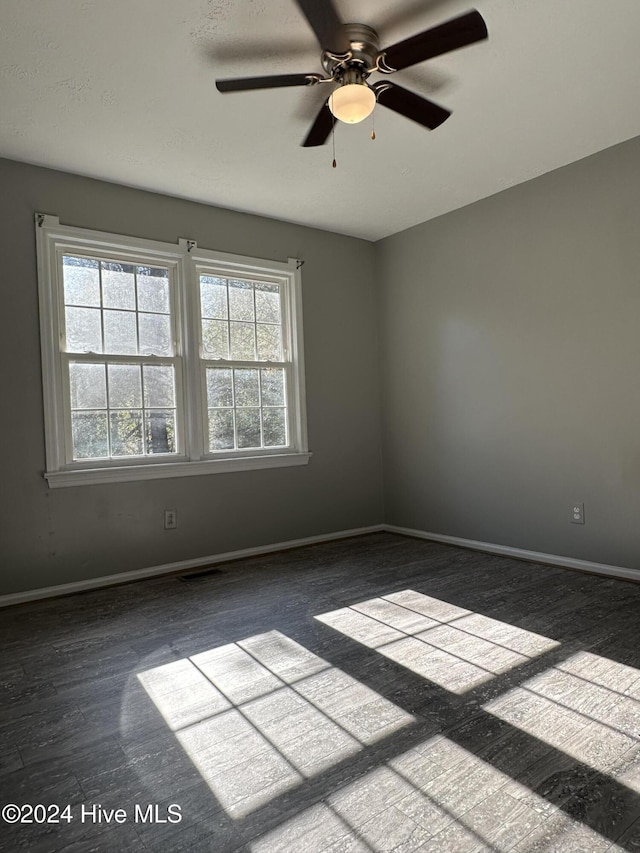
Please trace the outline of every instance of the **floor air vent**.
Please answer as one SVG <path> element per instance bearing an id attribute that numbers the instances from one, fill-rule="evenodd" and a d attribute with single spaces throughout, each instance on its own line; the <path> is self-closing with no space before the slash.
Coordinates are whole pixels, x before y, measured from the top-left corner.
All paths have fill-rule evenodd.
<path id="1" fill-rule="evenodd" d="M 180 581 L 189 582 L 207 578 L 215 575 L 219 575 L 224 573 L 222 569 L 214 567 L 210 567 L 183 574 L 177 576 Z"/>

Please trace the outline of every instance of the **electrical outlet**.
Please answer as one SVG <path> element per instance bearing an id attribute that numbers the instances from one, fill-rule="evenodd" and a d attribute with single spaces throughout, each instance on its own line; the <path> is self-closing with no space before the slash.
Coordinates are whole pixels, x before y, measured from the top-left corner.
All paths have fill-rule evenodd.
<path id="1" fill-rule="evenodd" d="M 165 510 L 164 515 L 164 530 L 170 530 L 177 528 L 177 510 Z"/>
<path id="2" fill-rule="evenodd" d="M 580 524 L 585 524 L 584 507 L 584 503 L 577 503 L 577 502 L 572 505 L 571 516 L 571 523 Z"/>

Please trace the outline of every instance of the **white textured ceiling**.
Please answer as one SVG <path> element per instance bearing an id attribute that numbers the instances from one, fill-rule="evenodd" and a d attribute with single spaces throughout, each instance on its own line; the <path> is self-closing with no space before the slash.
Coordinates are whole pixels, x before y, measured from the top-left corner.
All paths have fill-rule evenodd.
<path id="1" fill-rule="evenodd" d="M 474 7 L 479 9 L 488 25 L 490 39 L 398 73 L 391 79 L 453 110 L 453 115 L 433 133 L 378 105 L 375 112 L 376 142 L 369 140 L 370 123 L 336 127 L 337 169 L 331 169 L 332 145 L 304 150 L 300 145 L 327 92 L 324 86 L 221 95 L 214 87 L 214 78 L 321 71 L 314 34 L 292 0 L 0 0 L 0 156 L 375 240 L 464 205 L 640 134 L 640 0 L 334 0 L 342 20 L 373 25 L 384 47 Z"/>

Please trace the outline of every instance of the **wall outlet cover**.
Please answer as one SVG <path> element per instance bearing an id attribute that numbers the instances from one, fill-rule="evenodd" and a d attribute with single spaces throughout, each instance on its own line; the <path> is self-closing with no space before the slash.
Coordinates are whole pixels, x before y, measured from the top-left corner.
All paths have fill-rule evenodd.
<path id="1" fill-rule="evenodd" d="M 571 523 L 580 524 L 585 524 L 584 503 L 580 502 L 576 502 L 572 504 L 571 515 L 570 519 Z"/>

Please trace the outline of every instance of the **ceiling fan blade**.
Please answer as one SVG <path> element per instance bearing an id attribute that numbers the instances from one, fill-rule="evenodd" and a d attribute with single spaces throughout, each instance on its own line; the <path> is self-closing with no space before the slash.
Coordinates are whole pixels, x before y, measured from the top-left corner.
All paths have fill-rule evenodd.
<path id="1" fill-rule="evenodd" d="M 321 79 L 319 74 L 290 74 L 286 75 L 275 75 L 260 77 L 219 80 L 215 82 L 216 87 L 221 93 L 229 92 L 244 91 L 271 88 L 310 85 L 317 82 Z"/>
<path id="2" fill-rule="evenodd" d="M 372 85 L 377 98 L 378 103 L 430 129 L 434 129 L 444 122 L 452 113 L 429 100 L 397 85 L 384 81 Z"/>
<path id="3" fill-rule="evenodd" d="M 350 43 L 342 23 L 333 5 L 332 0 L 296 0 L 297 4 L 307 19 L 322 49 L 342 55 L 350 50 Z"/>
<path id="4" fill-rule="evenodd" d="M 322 146 L 327 140 L 333 127 L 334 121 L 334 117 L 330 111 L 327 103 L 325 102 L 318 114 L 302 145 L 304 147 Z"/>
<path id="5" fill-rule="evenodd" d="M 470 12 L 395 44 L 382 52 L 383 57 L 381 70 L 391 71 L 403 69 L 415 64 L 487 38 L 488 34 L 486 24 L 481 14 L 476 9 Z"/>

